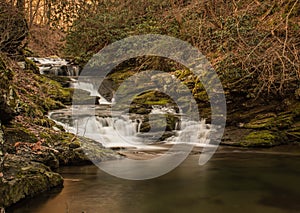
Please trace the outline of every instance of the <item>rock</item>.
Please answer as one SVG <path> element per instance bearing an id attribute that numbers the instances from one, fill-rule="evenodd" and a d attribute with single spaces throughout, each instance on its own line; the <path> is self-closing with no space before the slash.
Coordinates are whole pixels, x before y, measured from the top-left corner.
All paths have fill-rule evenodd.
<path id="1" fill-rule="evenodd" d="M 274 123 L 276 116 L 276 114 L 272 113 L 268 113 L 264 114 L 260 114 L 258 115 L 248 123 L 244 125 L 245 128 L 254 129 L 269 129 L 273 127 L 274 127 Z"/>
<path id="2" fill-rule="evenodd" d="M 254 131 L 249 134 L 245 137 L 242 140 L 240 144 L 241 146 L 252 147 L 270 147 L 281 144 L 283 142 L 286 140 L 286 136 L 281 133 L 276 132 L 268 130 L 263 130 L 259 131 Z"/>
<path id="3" fill-rule="evenodd" d="M 299 121 L 295 123 L 287 130 L 286 131 L 287 136 L 289 140 L 289 141 L 294 142 L 299 142 L 300 140 L 300 121 Z"/>
<path id="4" fill-rule="evenodd" d="M 9 154 L 6 155 L 3 168 L 4 178 L 0 179 L 0 192 L 2 199 L 0 199 L 0 206 L 6 207 L 17 202 L 26 197 L 34 196 L 39 193 L 50 189 L 54 187 L 63 187 L 63 178 L 57 173 L 51 171 L 50 168 L 40 163 L 31 161 L 29 159 L 19 156 Z"/>

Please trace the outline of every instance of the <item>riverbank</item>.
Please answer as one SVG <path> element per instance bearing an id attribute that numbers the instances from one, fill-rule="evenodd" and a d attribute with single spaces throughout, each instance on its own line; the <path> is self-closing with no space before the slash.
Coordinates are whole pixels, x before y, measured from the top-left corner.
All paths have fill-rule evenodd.
<path id="1" fill-rule="evenodd" d="M 65 132 L 62 126 L 58 125 L 47 117 L 48 112 L 51 110 L 62 108 L 71 103 L 72 90 L 67 88 L 63 88 L 61 84 L 45 76 L 40 75 L 36 67 L 32 64 L 26 62 L 25 69 L 20 68 L 17 63 L 4 55 L 0 55 L 0 102 L 1 108 L 0 125 L 0 207 L 7 207 L 25 198 L 34 196 L 55 187 L 63 187 L 63 178 L 57 171 L 60 166 L 90 164 L 92 159 L 95 161 L 100 161 L 119 158 L 120 156 L 112 150 L 103 148 L 100 143 Z M 80 145 L 84 143 L 85 154 Z"/>

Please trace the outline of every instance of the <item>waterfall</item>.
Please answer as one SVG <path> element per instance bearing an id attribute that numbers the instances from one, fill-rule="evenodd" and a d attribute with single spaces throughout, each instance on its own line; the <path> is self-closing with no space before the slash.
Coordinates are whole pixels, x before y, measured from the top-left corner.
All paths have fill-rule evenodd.
<path id="1" fill-rule="evenodd" d="M 176 114 L 176 113 L 175 109 L 171 108 L 172 107 L 168 107 L 157 105 L 153 105 L 152 108 L 151 112 L 149 113 L 154 114 Z"/>
<path id="2" fill-rule="evenodd" d="M 43 58 L 31 57 L 26 58 L 28 59 L 35 63 L 38 68 L 39 68 L 40 74 L 49 74 L 61 76 L 78 76 L 79 74 L 79 66 L 75 65 L 71 63 L 65 59 L 60 58 L 56 57 L 52 58 L 51 57 Z"/>
<path id="3" fill-rule="evenodd" d="M 72 87 L 76 88 L 74 89 L 79 89 L 87 91 L 90 93 L 90 96 L 98 97 L 100 98 L 99 103 L 100 104 L 111 104 L 111 102 L 107 101 L 98 91 L 98 86 L 90 82 L 86 82 L 78 81 L 73 83 L 72 82 Z"/>
<path id="4" fill-rule="evenodd" d="M 195 146 L 207 146 L 209 143 L 209 138 L 211 130 L 212 130 L 211 125 L 209 125 L 205 123 L 205 119 L 204 119 L 199 122 L 186 120 L 182 121 L 181 120 L 180 130 L 177 130 L 178 134 L 178 135 L 167 139 L 167 142 L 171 144 L 182 143 L 187 143 L 191 144 Z M 196 130 L 196 135 L 195 133 Z"/>
<path id="5" fill-rule="evenodd" d="M 147 138 L 141 136 L 140 130 L 142 123 L 142 119 L 132 118 L 126 115 L 122 115 L 117 117 L 103 116 L 92 116 L 86 115 L 78 116 L 78 118 L 72 122 L 70 122 L 71 116 L 68 122 L 61 111 L 54 111 L 49 116 L 49 117 L 65 127 L 66 131 L 98 141 L 108 148 L 121 147 L 129 147 L 141 149 L 158 149 L 158 146 L 147 144 Z M 209 142 L 209 135 L 211 130 L 211 126 L 205 123 L 205 119 L 199 122 L 181 119 L 180 125 L 177 125 L 178 130 L 174 130 L 175 135 L 168 138 L 163 142 L 168 144 L 187 143 L 197 146 L 208 146 Z"/>

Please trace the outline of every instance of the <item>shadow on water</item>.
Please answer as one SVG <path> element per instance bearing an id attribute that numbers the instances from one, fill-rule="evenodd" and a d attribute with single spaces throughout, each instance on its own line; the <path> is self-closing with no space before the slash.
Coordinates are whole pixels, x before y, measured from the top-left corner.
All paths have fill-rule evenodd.
<path id="1" fill-rule="evenodd" d="M 72 212 L 77 213 L 127 212 L 207 212 L 241 212 L 246 213 L 258 212 L 271 213 L 300 212 L 300 187 L 299 183 L 300 171 L 300 161 L 298 156 L 293 156 L 251 153 L 224 153 L 215 155 L 205 166 L 197 166 L 198 155 L 191 156 L 181 165 L 170 173 L 155 179 L 142 181 L 132 181 L 120 179 L 111 176 L 103 172 L 94 166 L 67 167 L 60 170 L 65 179 L 65 187 L 61 192 L 55 191 L 48 192 L 34 198 L 28 199 L 9 209 L 7 213 L 61 213 Z"/>

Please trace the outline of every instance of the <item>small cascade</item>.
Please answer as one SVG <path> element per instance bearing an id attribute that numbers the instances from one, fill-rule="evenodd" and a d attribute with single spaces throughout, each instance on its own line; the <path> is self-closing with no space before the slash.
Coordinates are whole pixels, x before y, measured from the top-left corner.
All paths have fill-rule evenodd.
<path id="1" fill-rule="evenodd" d="M 137 120 L 137 133 L 140 133 L 142 122 L 141 120 Z"/>
<path id="2" fill-rule="evenodd" d="M 150 114 L 176 114 L 176 112 L 174 108 L 168 107 L 157 105 L 153 105 Z"/>
<path id="3" fill-rule="evenodd" d="M 136 118 L 131 118 L 126 115 L 120 115 L 119 117 L 101 116 L 78 116 L 77 119 L 70 122 L 71 118 L 69 116 L 69 121 L 62 117 L 62 112 L 54 112 L 49 115 L 49 117 L 65 127 L 66 131 L 98 141 L 106 147 L 112 148 L 129 147 L 143 149 L 157 149 L 157 146 L 149 145 L 146 137 L 140 137 L 140 131 L 142 123 L 142 119 Z M 178 130 L 174 130 L 175 135 L 170 137 L 165 140 L 165 143 L 169 144 L 186 143 L 196 146 L 208 146 L 209 142 L 209 137 L 211 129 L 211 126 L 205 123 L 205 119 L 199 122 L 187 120 L 181 120 L 180 125 L 177 125 Z M 197 134 L 194 134 L 196 130 Z"/>
<path id="4" fill-rule="evenodd" d="M 58 116 L 57 118 L 54 112 L 48 116 L 59 124 L 63 125 L 66 130 L 67 131 L 77 135 L 83 136 L 100 142 L 106 147 L 110 148 L 121 147 L 135 147 L 140 148 L 145 147 L 145 144 L 136 136 L 138 127 L 138 123 L 136 119 L 136 121 L 131 121 L 130 119 L 124 120 L 123 118 L 103 117 L 94 116 L 86 117 L 81 118 L 77 120 L 71 125 L 64 123 L 60 122 Z"/>
<path id="5" fill-rule="evenodd" d="M 42 74 L 49 74 L 61 76 L 78 76 L 79 74 L 79 66 L 75 65 L 71 63 L 65 59 L 59 58 L 60 57 L 56 57 L 50 58 L 52 57 L 43 58 L 31 57 L 26 58 L 28 59 L 35 63 L 39 69 L 41 75 Z"/>
<path id="6" fill-rule="evenodd" d="M 204 119 L 199 122 L 185 120 L 187 121 L 182 121 L 181 124 L 180 130 L 178 130 L 178 136 L 174 137 L 168 139 L 167 142 L 171 144 L 182 143 L 187 143 L 191 144 L 195 146 L 207 146 L 209 143 L 209 138 L 211 130 L 211 126 L 205 123 Z M 197 134 L 194 134 L 196 130 Z"/>
<path id="7" fill-rule="evenodd" d="M 108 101 L 98 92 L 98 86 L 90 82 L 75 81 L 77 82 L 72 83 L 72 87 L 74 87 L 76 89 L 85 90 L 83 91 L 88 91 L 90 94 L 90 96 L 96 97 L 100 97 L 99 104 L 107 105 L 109 105 L 112 103 Z"/>

